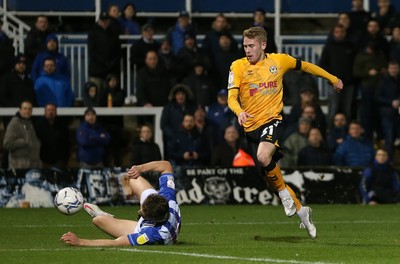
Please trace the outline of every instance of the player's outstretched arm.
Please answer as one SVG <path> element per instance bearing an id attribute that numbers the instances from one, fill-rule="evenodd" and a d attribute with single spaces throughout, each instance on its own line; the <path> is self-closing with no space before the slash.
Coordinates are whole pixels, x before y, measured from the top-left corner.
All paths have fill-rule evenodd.
<path id="1" fill-rule="evenodd" d="M 119 237 L 114 240 L 110 239 L 96 239 L 92 240 L 88 239 L 82 239 L 80 238 L 75 234 L 71 232 L 68 232 L 62 235 L 60 240 L 67 244 L 74 246 L 98 247 L 113 246 L 128 246 L 131 244 L 130 243 L 127 236 L 123 236 Z"/>
<path id="2" fill-rule="evenodd" d="M 134 165 L 129 169 L 128 173 L 128 177 L 130 178 L 137 179 L 143 172 L 154 171 L 162 173 L 160 174 L 168 173 L 172 173 L 172 165 L 167 161 L 151 161 L 153 162 L 146 163 L 139 165 Z"/>

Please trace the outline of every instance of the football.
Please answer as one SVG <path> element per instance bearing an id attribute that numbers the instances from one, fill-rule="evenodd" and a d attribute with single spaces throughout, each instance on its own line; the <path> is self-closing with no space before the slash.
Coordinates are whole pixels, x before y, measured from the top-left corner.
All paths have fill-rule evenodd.
<path id="1" fill-rule="evenodd" d="M 54 199 L 54 203 L 57 209 L 62 213 L 66 215 L 71 215 L 76 213 L 82 209 L 83 205 L 83 196 L 81 192 L 77 189 L 73 187 L 68 187 L 61 189 L 56 195 Z"/>

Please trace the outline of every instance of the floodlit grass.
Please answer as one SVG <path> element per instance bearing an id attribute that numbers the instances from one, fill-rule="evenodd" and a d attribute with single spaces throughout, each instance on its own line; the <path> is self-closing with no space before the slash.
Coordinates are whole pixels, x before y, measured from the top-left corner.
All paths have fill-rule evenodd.
<path id="1" fill-rule="evenodd" d="M 287 218 L 281 207 L 254 205 L 226 206 L 181 206 L 183 222 L 179 243 L 173 246 L 155 246 L 112 248 L 80 248 L 68 246 L 59 241 L 60 236 L 67 231 L 72 231 L 85 238 L 107 238 L 107 236 L 91 224 L 90 218 L 84 211 L 72 216 L 65 216 L 50 208 L 44 209 L 0 209 L 0 263 L 127 263 L 131 264 L 146 263 L 202 263 L 311 263 L 400 263 L 400 205 L 365 206 L 359 205 L 312 205 L 314 212 L 314 222 L 319 232 L 315 240 L 310 240 L 305 230 L 298 228 L 298 217 Z M 103 207 L 104 210 L 122 218 L 136 219 L 137 206 Z"/>

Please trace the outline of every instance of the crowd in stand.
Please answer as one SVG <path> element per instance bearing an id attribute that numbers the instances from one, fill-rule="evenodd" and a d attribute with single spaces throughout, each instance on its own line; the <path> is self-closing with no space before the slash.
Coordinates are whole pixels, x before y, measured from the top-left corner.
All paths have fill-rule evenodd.
<path id="1" fill-rule="evenodd" d="M 154 119 L 145 117 L 138 117 L 139 137 L 134 140 L 132 163 L 141 163 L 158 159 L 162 156 L 178 165 L 201 165 L 232 166 L 236 164 L 253 165 L 236 159 L 246 156 L 247 149 L 243 139 L 242 128 L 238 125 L 236 116 L 228 109 L 226 83 L 231 62 L 244 56 L 230 30 L 228 20 L 222 13 L 216 16 L 203 41 L 198 43 L 195 28 L 187 11 L 180 12 L 174 25 L 165 34 L 165 38 L 159 41 L 153 38 L 157 25 L 150 23 L 140 25 L 136 18 L 136 7 L 128 3 L 121 11 L 117 5 L 112 5 L 100 17 L 88 34 L 89 74 L 82 103 L 87 109 L 81 124 L 76 132 L 77 160 L 82 167 L 120 166 L 122 162 L 122 132 L 124 125 L 123 116 L 97 117 L 93 107 L 102 106 L 115 107 L 124 106 L 125 93 L 120 84 L 121 60 L 129 60 L 137 69 L 136 105 L 144 107 L 163 107 L 161 122 L 165 150 L 163 154 L 153 140 Z M 320 66 L 344 81 L 343 93 L 335 93 L 334 89 L 329 89 L 327 114 L 323 113 L 319 100 L 318 87 L 314 78 L 301 72 L 290 72 L 284 77 L 285 102 L 292 106 L 290 113 L 285 116 L 286 128 L 285 140 L 281 144 L 284 157 L 281 161 L 282 167 L 339 165 L 344 166 L 367 166 L 373 163 L 376 145 L 385 147 L 392 162 L 394 158 L 395 146 L 400 145 L 400 124 L 399 120 L 400 92 L 399 66 L 400 62 L 400 16 L 388 0 L 378 0 L 379 10 L 376 14 L 362 10 L 362 1 L 353 0 L 353 10 L 338 15 L 338 21 L 328 36 L 321 55 Z M 70 119 L 57 117 L 57 108 L 76 105 L 70 80 L 70 66 L 67 59 L 59 50 L 57 36 L 50 30 L 46 16 L 38 16 L 34 26 L 25 39 L 25 52 L 13 58 L 14 50 L 11 40 L 0 29 L 0 107 L 20 107 L 18 115 L 12 118 L 2 117 L 6 131 L 3 145 L 10 158 L 8 164 L 2 162 L 2 167 L 21 168 L 12 161 L 20 158 L 22 148 L 32 158 L 35 152 L 37 157 L 25 166 L 37 166 L 38 159 L 46 166 L 66 166 L 70 154 L 68 130 Z M 254 24 L 247 25 L 263 27 L 268 33 L 267 53 L 277 52 L 273 30 L 266 22 L 265 10 L 258 9 L 253 13 Z M 137 35 L 139 39 L 126 41 L 132 44 L 130 59 L 122 56 L 120 35 Z M 34 106 L 44 107 L 45 111 L 43 118 L 31 121 L 31 111 Z"/>

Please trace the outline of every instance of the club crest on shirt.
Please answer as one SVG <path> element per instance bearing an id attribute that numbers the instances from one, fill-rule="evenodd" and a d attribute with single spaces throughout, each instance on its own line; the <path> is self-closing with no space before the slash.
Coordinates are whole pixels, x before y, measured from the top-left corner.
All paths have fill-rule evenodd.
<path id="1" fill-rule="evenodd" d="M 270 66 L 269 70 L 272 74 L 276 74 L 277 72 L 277 67 L 275 66 Z"/>

